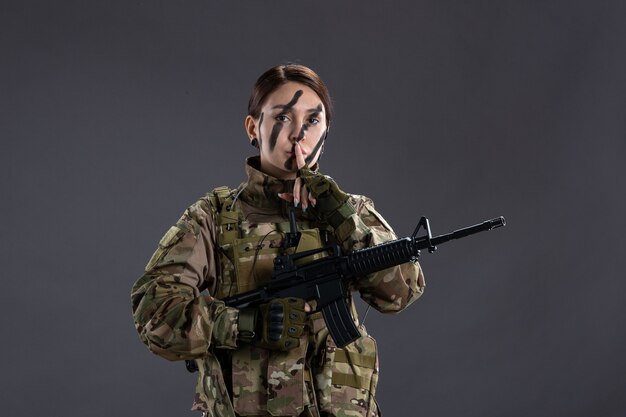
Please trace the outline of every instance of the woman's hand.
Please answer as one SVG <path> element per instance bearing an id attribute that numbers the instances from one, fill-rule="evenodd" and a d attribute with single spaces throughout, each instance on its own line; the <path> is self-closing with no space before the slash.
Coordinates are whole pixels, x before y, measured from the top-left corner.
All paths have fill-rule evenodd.
<path id="1" fill-rule="evenodd" d="M 328 222 L 335 230 L 346 219 L 355 213 L 353 206 L 348 202 L 349 196 L 339 188 L 333 179 L 318 172 L 311 171 L 306 164 L 302 150 L 297 142 L 295 148 L 296 159 L 298 167 L 298 176 L 295 181 L 293 194 L 285 193 L 279 194 L 279 197 L 289 201 L 293 201 L 295 206 L 302 203 L 303 211 L 312 206 L 313 212 L 319 220 Z"/>
<path id="2" fill-rule="evenodd" d="M 317 200 L 310 192 L 300 177 L 299 175 L 295 181 L 293 191 L 293 193 L 279 193 L 279 197 L 289 202 L 293 202 L 295 207 L 302 203 L 302 208 L 305 212 L 310 206 L 315 207 Z M 308 168 L 301 148 L 299 142 L 296 142 L 294 150 L 298 169 Z"/>
<path id="3" fill-rule="evenodd" d="M 308 321 L 307 315 L 312 311 L 311 307 L 304 299 L 291 297 L 287 298 L 277 298 L 266 304 L 262 304 L 258 307 L 249 307 L 240 309 L 238 316 L 238 340 L 247 343 L 254 343 L 258 346 L 266 349 L 287 351 L 300 345 L 300 338 L 304 332 Z"/>

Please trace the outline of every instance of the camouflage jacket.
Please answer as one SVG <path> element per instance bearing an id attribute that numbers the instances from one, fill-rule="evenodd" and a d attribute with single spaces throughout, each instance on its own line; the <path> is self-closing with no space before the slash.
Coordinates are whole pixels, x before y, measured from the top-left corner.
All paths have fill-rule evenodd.
<path id="1" fill-rule="evenodd" d="M 132 291 L 133 318 L 140 337 L 152 352 L 170 360 L 194 359 L 200 369 L 193 409 L 204 411 L 207 416 L 223 417 L 272 415 L 277 416 L 319 415 L 367 417 L 379 415 L 374 398 L 378 376 L 378 358 L 374 339 L 360 326 L 362 337 L 342 349 L 336 347 L 319 312 L 310 314 L 308 332 L 302 336 L 300 346 L 287 352 L 270 351 L 237 341 L 238 309 L 224 306 L 220 298 L 249 290 L 267 281 L 271 274 L 273 257 L 277 254 L 282 232 L 288 231 L 287 204 L 276 196 L 287 189 L 288 182 L 271 177 L 258 170 L 258 158 L 250 158 L 246 166 L 248 181 L 228 194 L 228 205 L 222 208 L 216 193 L 210 193 L 188 208 L 177 223 L 168 230 Z M 375 209 L 371 200 L 363 196 L 351 195 L 350 200 L 357 212 L 335 230 L 304 212 L 297 210 L 298 226 L 313 245 L 339 244 L 345 252 L 378 244 L 396 238 L 392 229 Z M 424 288 L 424 279 L 419 263 L 405 264 L 363 277 L 348 284 L 369 304 L 383 313 L 399 312 L 421 295 Z"/>

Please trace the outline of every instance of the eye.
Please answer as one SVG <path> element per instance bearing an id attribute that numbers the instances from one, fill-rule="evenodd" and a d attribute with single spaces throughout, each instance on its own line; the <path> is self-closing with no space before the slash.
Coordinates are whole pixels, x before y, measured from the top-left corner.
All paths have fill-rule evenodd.
<path id="1" fill-rule="evenodd" d="M 276 119 L 276 120 L 282 123 L 289 121 L 289 119 L 286 114 L 280 114 L 274 118 Z"/>
<path id="2" fill-rule="evenodd" d="M 312 117 L 308 119 L 308 123 L 312 125 L 316 125 L 316 124 L 320 123 L 320 120 L 316 118 Z"/>

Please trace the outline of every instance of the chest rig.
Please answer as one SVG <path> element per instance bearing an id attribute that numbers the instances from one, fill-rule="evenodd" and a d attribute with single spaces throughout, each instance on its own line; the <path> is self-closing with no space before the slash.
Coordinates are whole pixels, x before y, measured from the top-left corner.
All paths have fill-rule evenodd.
<path id="1" fill-rule="evenodd" d="M 239 189 L 233 191 L 227 187 L 217 187 L 209 196 L 216 229 L 219 259 L 218 283 L 214 296 L 218 298 L 224 298 L 257 288 L 270 280 L 274 266 L 274 258 L 281 253 L 284 239 L 291 230 L 289 221 L 285 219 L 281 222 L 247 220 L 241 201 L 237 199 Z M 320 227 L 319 223 L 300 218 L 297 222 L 297 228 L 301 235 L 297 248 L 286 249 L 293 253 L 301 252 L 322 247 L 328 245 L 329 230 Z M 324 256 L 320 253 L 299 260 L 298 262 L 306 263 Z"/>
<path id="2" fill-rule="evenodd" d="M 309 316 L 310 333 L 303 335 L 299 346 L 286 352 L 268 351 L 247 343 L 233 351 L 227 351 L 227 360 L 220 359 L 226 384 L 229 388 L 234 410 L 240 416 L 272 415 L 277 416 L 307 415 L 317 417 L 323 412 L 339 415 L 336 411 L 350 409 L 358 417 L 370 416 L 374 397 L 377 366 L 375 342 L 368 336 L 362 337 L 344 349 L 338 348 L 330 337 L 321 312 L 317 311 Z M 281 252 L 296 253 L 325 247 L 336 243 L 332 229 L 326 224 L 300 216 L 296 221 L 297 231 L 301 234 L 296 248 L 283 249 L 283 242 L 293 230 L 282 209 L 267 208 L 263 216 L 250 215 L 250 203 L 238 199 L 241 189 L 232 190 L 226 187 L 218 187 L 208 196 L 215 227 L 219 266 L 214 297 L 221 299 L 255 289 L 271 279 L 275 259 Z M 296 261 L 306 263 L 326 255 L 321 252 Z M 350 297 L 352 317 L 357 318 L 355 306 Z M 260 193 L 259 198 L 269 194 Z"/>

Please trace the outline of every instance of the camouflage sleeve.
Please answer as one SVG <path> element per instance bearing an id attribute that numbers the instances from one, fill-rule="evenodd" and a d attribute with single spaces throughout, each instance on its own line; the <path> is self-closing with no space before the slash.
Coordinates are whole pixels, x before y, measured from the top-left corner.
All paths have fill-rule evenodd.
<path id="1" fill-rule="evenodd" d="M 201 291 L 206 288 L 212 291 L 216 284 L 215 228 L 207 199 L 201 199 L 187 210 L 176 224 L 170 228 L 161 240 L 157 249 L 146 267 L 145 272 L 133 286 L 131 295 L 134 321 L 137 330 L 142 340 L 151 351 L 169 360 L 189 359 L 204 356 L 211 344 L 217 347 L 236 348 L 238 309 L 226 307 L 224 303 Z"/>
<path id="2" fill-rule="evenodd" d="M 401 311 L 422 295 L 425 285 L 423 272 L 418 262 L 410 262 L 369 275 L 354 282 L 355 289 L 359 291 L 364 301 L 383 313 L 392 313 Z M 336 229 L 335 234 L 341 243 L 343 250 L 347 252 L 373 246 L 397 238 L 396 234 L 380 214 L 375 210 L 372 200 L 363 196 L 351 195 L 349 200 L 355 208 L 356 213 L 349 218 Z"/>

